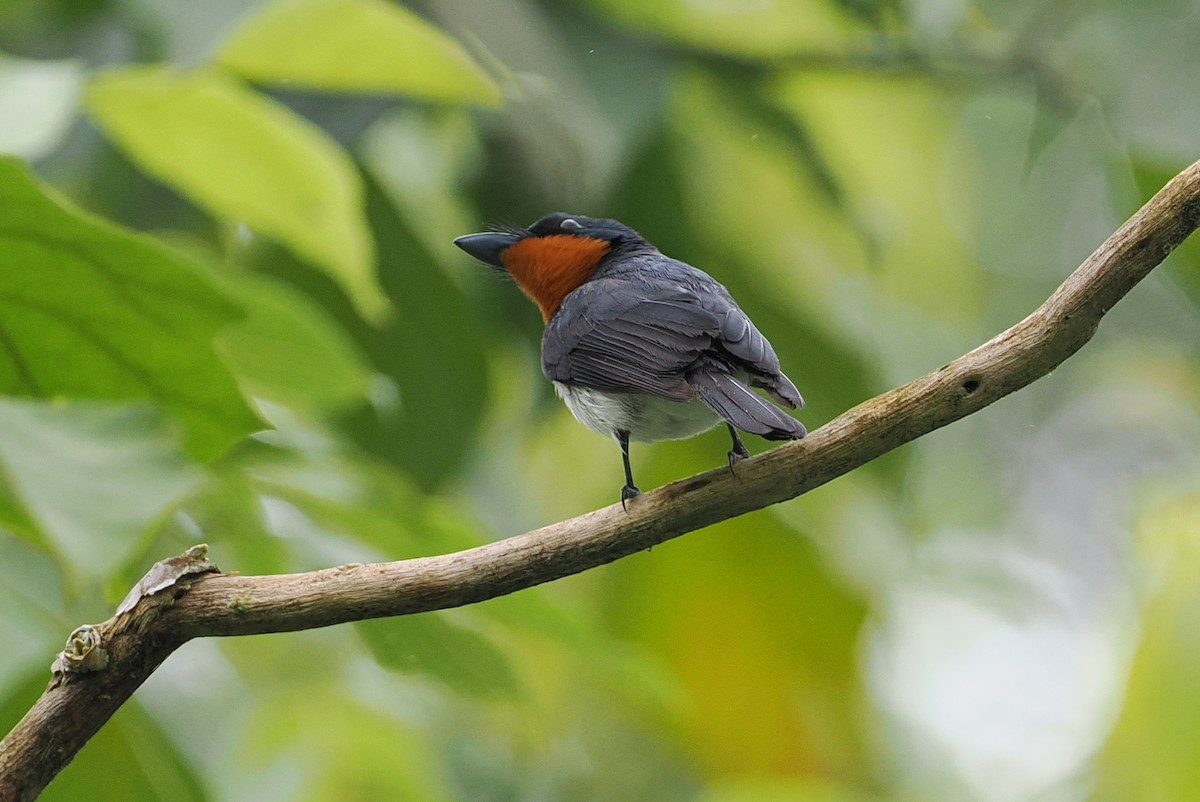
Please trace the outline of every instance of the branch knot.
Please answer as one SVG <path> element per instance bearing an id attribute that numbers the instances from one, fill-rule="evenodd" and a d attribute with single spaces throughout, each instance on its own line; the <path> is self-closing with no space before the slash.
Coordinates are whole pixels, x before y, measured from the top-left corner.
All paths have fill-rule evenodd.
<path id="1" fill-rule="evenodd" d="M 58 654 L 51 668 L 56 683 L 61 682 L 66 675 L 85 673 L 102 670 L 108 666 L 108 653 L 102 646 L 102 638 L 99 628 L 88 623 L 74 630 L 68 638 L 65 649 Z"/>

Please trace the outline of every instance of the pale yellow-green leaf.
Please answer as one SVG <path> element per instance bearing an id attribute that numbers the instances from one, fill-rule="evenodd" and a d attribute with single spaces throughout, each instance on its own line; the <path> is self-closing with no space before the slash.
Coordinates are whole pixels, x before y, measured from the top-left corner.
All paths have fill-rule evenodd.
<path id="1" fill-rule="evenodd" d="M 652 0 L 592 0 L 592 4 L 602 9 L 620 22 L 641 30 L 696 46 L 749 57 L 764 57 L 794 55 L 798 52 L 827 52 L 839 50 L 858 25 L 834 3 L 823 0 L 761 0 L 751 3 L 744 0 Z"/>
<path id="2" fill-rule="evenodd" d="M 451 37 L 405 8 L 383 0 L 279 0 L 261 8 L 230 35 L 216 57 L 220 64 L 256 82 L 289 83 L 322 89 L 385 92 L 392 92 L 435 101 L 499 105 L 501 92 L 495 83 Z"/>
<path id="3" fill-rule="evenodd" d="M 375 277 L 373 244 L 364 217 L 360 179 L 347 155 L 317 128 L 291 114 L 288 110 L 221 73 L 206 71 L 180 73 L 161 66 L 138 66 L 97 75 L 87 90 L 86 104 L 91 117 L 136 164 L 223 220 L 244 224 L 289 246 L 296 254 L 331 273 L 366 316 L 377 319 L 388 309 Z"/>
<path id="4" fill-rule="evenodd" d="M 797 169 L 794 156 L 779 139 L 739 114 L 719 85 L 698 71 L 681 77 L 675 97 L 674 125 L 683 156 L 680 186 L 700 233 L 713 232 L 712 252 L 724 247 L 741 255 L 753 267 L 756 281 L 770 282 L 772 294 L 791 307 L 801 309 L 812 320 L 820 321 L 829 316 L 829 300 L 844 277 L 864 273 L 869 258 L 856 230 L 827 199 L 807 170 Z M 721 273 L 721 265 L 715 262 L 700 267 Z"/>
<path id="5" fill-rule="evenodd" d="M 812 75 L 797 72 L 778 85 L 778 100 L 805 128 L 844 190 L 850 213 L 863 222 L 874 245 L 877 283 L 887 294 L 937 315 L 938 319 L 971 323 L 983 308 L 979 266 L 950 221 L 961 200 L 944 187 L 959 185 L 970 165 L 948 152 L 946 145 L 954 124 L 954 98 L 950 93 L 914 78 L 865 75 Z"/>
<path id="6" fill-rule="evenodd" d="M 1097 798 L 1143 800 L 1154 802 L 1200 798 L 1200 763 L 1195 759 L 1200 747 L 1200 688 L 1195 680 L 1200 674 L 1200 635 L 1195 624 L 1200 616 L 1200 523 L 1200 496 L 1193 494 L 1177 497 L 1151 510 L 1138 524 L 1138 549 L 1145 565 L 1149 596 L 1142 610 L 1140 641 L 1132 663 L 1124 704 L 1113 733 L 1101 756 Z"/>

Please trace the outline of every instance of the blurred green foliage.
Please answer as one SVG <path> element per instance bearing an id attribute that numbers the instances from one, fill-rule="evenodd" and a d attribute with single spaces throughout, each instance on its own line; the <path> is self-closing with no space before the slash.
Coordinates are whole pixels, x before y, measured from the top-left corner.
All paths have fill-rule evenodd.
<path id="1" fill-rule="evenodd" d="M 0 212 L 0 727 L 5 731 L 36 698 L 61 639 L 80 622 L 102 620 L 151 562 L 205 540 L 225 570 L 276 572 L 456 551 L 611 503 L 620 480 L 617 448 L 572 421 L 539 373 L 537 312 L 514 288 L 455 250 L 452 238 L 500 222 L 527 223 L 554 209 L 615 216 L 726 283 L 774 344 L 810 404 L 801 416 L 812 429 L 869 396 L 935 368 L 1022 318 L 1151 193 L 1200 152 L 1200 15 L 1187 0 L 1075 3 L 914 0 L 495 0 L 262 0 L 13 0 L 0 4 Z M 289 635 L 191 643 L 172 658 L 46 791 L 45 799 L 474 800 L 1173 800 L 1200 797 L 1195 583 L 1200 482 L 1200 244 L 1191 240 L 1109 317 L 1093 344 L 1043 382 L 799 500 L 722 524 L 578 577 L 460 610 Z M 648 488 L 721 463 L 727 446 L 721 433 L 634 449 L 639 480 Z"/>

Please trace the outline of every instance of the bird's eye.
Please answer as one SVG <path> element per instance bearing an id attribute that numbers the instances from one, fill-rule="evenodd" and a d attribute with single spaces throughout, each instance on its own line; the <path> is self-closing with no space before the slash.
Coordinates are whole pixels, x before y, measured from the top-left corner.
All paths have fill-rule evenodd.
<path id="1" fill-rule="evenodd" d="M 582 231 L 582 225 L 572 218 L 567 218 L 560 222 L 560 229 L 571 232 L 575 232 Z"/>

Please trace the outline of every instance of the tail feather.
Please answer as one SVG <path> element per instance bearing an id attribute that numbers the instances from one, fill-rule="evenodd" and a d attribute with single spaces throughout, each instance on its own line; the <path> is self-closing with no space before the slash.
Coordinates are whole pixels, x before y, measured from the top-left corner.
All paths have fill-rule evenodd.
<path id="1" fill-rule="evenodd" d="M 805 402 L 798 390 L 788 377 L 780 372 L 770 377 L 752 377 L 751 386 L 764 388 L 772 398 L 780 404 L 793 409 L 805 407 Z"/>
<path id="2" fill-rule="evenodd" d="M 772 440 L 799 439 L 807 433 L 803 425 L 752 391 L 725 370 L 696 370 L 687 376 L 687 380 L 703 401 L 711 407 L 724 419 L 738 429 Z"/>

